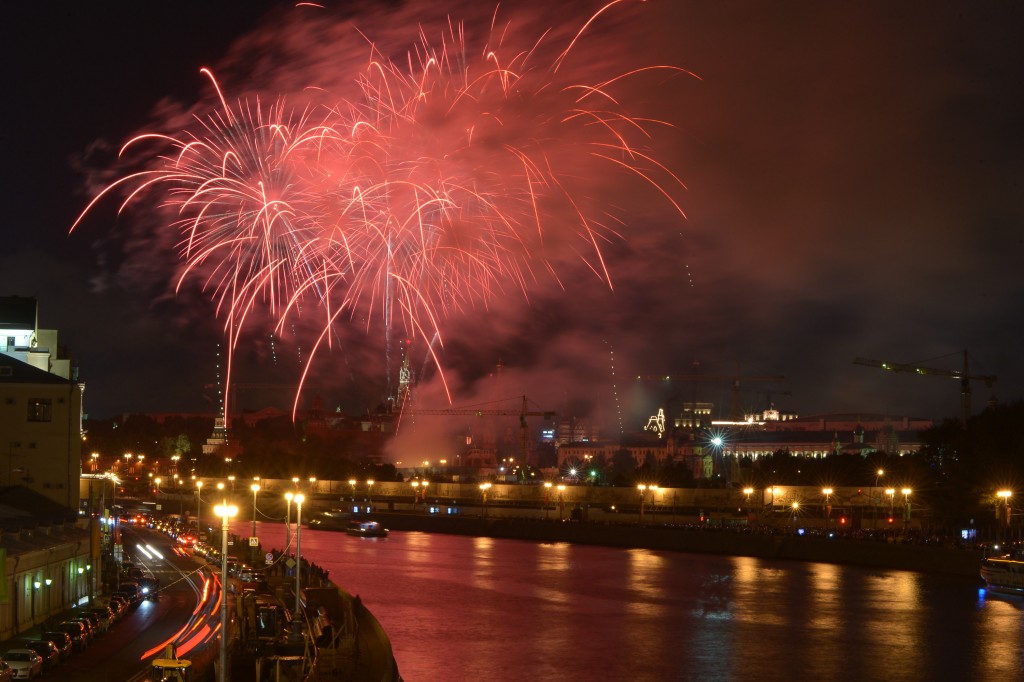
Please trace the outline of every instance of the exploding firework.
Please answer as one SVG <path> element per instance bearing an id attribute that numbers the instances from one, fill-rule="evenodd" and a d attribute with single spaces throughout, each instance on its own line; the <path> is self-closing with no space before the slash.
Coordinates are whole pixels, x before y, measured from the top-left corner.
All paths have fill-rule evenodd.
<path id="1" fill-rule="evenodd" d="M 623 219 L 602 200 L 600 186 L 609 175 L 640 179 L 682 217 L 677 198 L 683 184 L 652 152 L 653 129 L 663 123 L 630 115 L 619 91 L 628 82 L 643 75 L 689 73 L 672 66 L 652 66 L 594 75 L 585 50 L 593 24 L 625 0 L 617 0 L 599 9 L 559 44 L 546 33 L 527 41 L 496 12 L 476 42 L 471 28 L 450 20 L 433 40 L 422 27 L 403 59 L 388 58 L 369 38 L 369 59 L 344 92 L 323 91 L 324 101 L 295 110 L 279 97 L 267 105 L 259 98 L 229 103 L 216 84 L 219 106 L 194 118 L 194 126 L 174 134 L 143 134 L 127 142 L 125 151 L 156 145 L 141 169 L 117 178 L 94 198 L 72 228 L 103 198 L 120 194 L 122 209 L 154 195 L 169 217 L 164 226 L 178 234 L 178 254 L 183 264 L 177 284 L 196 279 L 215 301 L 229 340 L 228 381 L 233 354 L 257 309 L 268 311 L 278 330 L 298 314 L 314 310 L 321 321 L 305 370 L 347 319 L 381 320 L 389 345 L 392 328 L 421 341 L 441 371 L 436 349 L 443 346 L 443 320 L 514 289 L 527 299 L 538 278 L 552 278 L 561 285 L 559 266 L 571 254 L 611 288 L 612 278 L 602 253 L 606 243 L 625 237 Z"/>

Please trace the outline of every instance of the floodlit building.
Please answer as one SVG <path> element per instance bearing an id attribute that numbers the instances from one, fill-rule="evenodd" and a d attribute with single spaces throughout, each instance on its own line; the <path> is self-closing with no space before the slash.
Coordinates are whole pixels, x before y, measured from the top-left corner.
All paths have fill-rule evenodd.
<path id="1" fill-rule="evenodd" d="M 57 342 L 57 330 L 38 329 L 37 300 L 29 297 L 8 296 L 0 298 L 0 434 L 0 452 L 5 456 L 0 467 L 0 487 L 23 486 L 63 506 L 77 511 L 79 504 L 79 481 L 81 473 L 81 461 L 84 384 L 80 382 L 70 356 Z"/>

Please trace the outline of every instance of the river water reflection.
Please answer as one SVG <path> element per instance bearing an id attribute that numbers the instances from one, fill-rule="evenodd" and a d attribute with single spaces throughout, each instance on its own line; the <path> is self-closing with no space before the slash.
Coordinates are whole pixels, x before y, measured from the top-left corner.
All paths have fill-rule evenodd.
<path id="1" fill-rule="evenodd" d="M 330 579 L 362 599 L 388 632 L 405 682 L 557 680 L 845 681 L 1024 680 L 1022 599 L 985 594 L 978 580 L 833 565 L 528 542 L 396 531 L 385 539 L 354 538 L 338 532 L 302 529 L 302 556 L 330 571 Z M 258 534 L 264 547 L 285 547 L 283 524 L 259 524 Z M 252 531 L 246 523 L 236 529 L 243 537 Z"/>

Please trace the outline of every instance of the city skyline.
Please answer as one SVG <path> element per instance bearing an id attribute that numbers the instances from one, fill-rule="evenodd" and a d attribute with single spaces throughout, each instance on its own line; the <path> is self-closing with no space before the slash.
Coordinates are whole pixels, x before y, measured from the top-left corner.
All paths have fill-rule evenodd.
<path id="1" fill-rule="evenodd" d="M 1013 58 L 1022 24 L 1017 7 L 941 8 L 866 3 L 855 7 L 747 3 L 707 6 L 656 1 L 619 4 L 584 37 L 603 47 L 600 67 L 610 75 L 637 64 L 673 65 L 696 74 L 638 82 L 625 105 L 675 125 L 658 131 L 655 149 L 688 188 L 679 199 L 685 220 L 633 185 L 603 197 L 623 238 L 603 245 L 611 287 L 577 261 L 554 279 L 541 272 L 523 288 L 507 281 L 505 294 L 444 319 L 446 393 L 420 347 L 411 365 L 425 380 L 421 397 L 426 406 L 463 405 L 524 394 L 542 408 L 594 414 L 612 429 L 620 409 L 631 421 L 671 395 L 637 397 L 635 376 L 785 377 L 785 383 L 741 381 L 743 408 L 767 403 L 802 414 L 860 411 L 938 418 L 960 416 L 960 386 L 947 378 L 895 374 L 853 364 L 857 357 L 959 370 L 967 348 L 973 374 L 998 376 L 995 386 L 972 382 L 974 412 L 993 395 L 1005 403 L 1022 399 L 1024 364 L 1013 343 L 1020 334 L 1020 207 L 1015 200 L 1020 174 L 1021 65 Z M 425 3 L 393 3 L 375 12 L 347 2 L 317 8 L 285 3 L 182 4 L 172 8 L 18 8 L 7 28 L 7 62 L 15 66 L 14 102 L 4 113 L 15 160 L 5 188 L 5 294 L 37 297 L 42 328 L 55 328 L 80 363 L 87 412 L 100 418 L 124 412 L 197 411 L 217 378 L 222 322 L 198 287 L 174 294 L 178 258 L 138 209 L 114 218 L 111 206 L 67 234 L 97 186 L 85 181 L 109 172 L 111 153 L 130 137 L 215 108 L 217 96 L 199 68 L 210 67 L 230 97 L 300 97 L 304 89 L 350 81 L 353 61 L 365 62 L 367 38 L 401 53 L 417 41 L 417 24 L 433 39 L 448 12 L 471 32 L 494 13 L 455 3 L 433 11 Z M 384 340 L 359 319 L 345 322 L 340 346 L 320 357 L 303 406 L 321 394 L 329 406 L 370 407 L 386 397 Z M 235 380 L 292 386 L 310 343 L 257 335 L 243 340 Z M 601 4 L 562 14 L 534 3 L 503 5 L 498 15 L 525 31 L 551 25 L 554 41 L 577 30 Z M 728 381 L 702 394 L 720 405 L 732 400 Z M 396 375 L 401 337 L 392 339 L 389 370 Z"/>

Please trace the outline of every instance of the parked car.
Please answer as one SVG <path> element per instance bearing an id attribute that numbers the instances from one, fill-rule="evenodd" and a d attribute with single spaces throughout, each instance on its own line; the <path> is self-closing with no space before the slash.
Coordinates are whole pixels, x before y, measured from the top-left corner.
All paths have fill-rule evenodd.
<path id="1" fill-rule="evenodd" d="M 115 593 L 108 596 L 107 601 L 108 605 L 115 609 L 117 620 L 120 620 L 127 613 L 129 605 L 129 599 L 124 595 Z"/>
<path id="2" fill-rule="evenodd" d="M 80 652 L 87 648 L 89 643 L 86 628 L 82 623 L 75 621 L 63 621 L 55 626 L 56 630 L 65 632 L 70 636 L 74 653 Z"/>
<path id="3" fill-rule="evenodd" d="M 97 603 L 91 608 L 87 609 L 88 612 L 96 615 L 98 619 L 101 632 L 106 633 L 114 623 L 116 619 L 114 611 L 108 606 Z"/>
<path id="4" fill-rule="evenodd" d="M 76 622 L 80 623 L 84 626 L 86 633 L 86 637 L 87 643 L 91 644 L 97 635 L 97 631 L 90 620 L 85 615 L 76 615 L 67 618 L 66 622 Z"/>
<path id="5" fill-rule="evenodd" d="M 56 647 L 60 653 L 62 661 L 67 660 L 71 655 L 73 651 L 73 646 L 71 636 L 67 633 L 63 631 L 53 630 L 43 630 L 40 635 L 41 639 L 51 641 Z"/>
<path id="6" fill-rule="evenodd" d="M 0 682 L 11 682 L 14 678 L 14 671 L 6 661 L 0 659 Z"/>
<path id="7" fill-rule="evenodd" d="M 5 652 L 2 657 L 14 671 L 14 679 L 33 679 L 42 674 L 43 666 L 43 660 L 34 650 L 23 648 L 11 649 Z"/>
<path id="8" fill-rule="evenodd" d="M 104 634 L 104 630 L 100 623 L 99 616 L 90 610 L 80 610 L 76 609 L 72 614 L 72 619 L 87 621 L 92 630 L 93 637 Z"/>
<path id="9" fill-rule="evenodd" d="M 47 671 L 59 665 L 62 659 L 61 654 L 54 643 L 46 639 L 26 639 L 13 641 L 14 647 L 31 649 L 37 653 L 43 660 L 43 672 Z"/>

